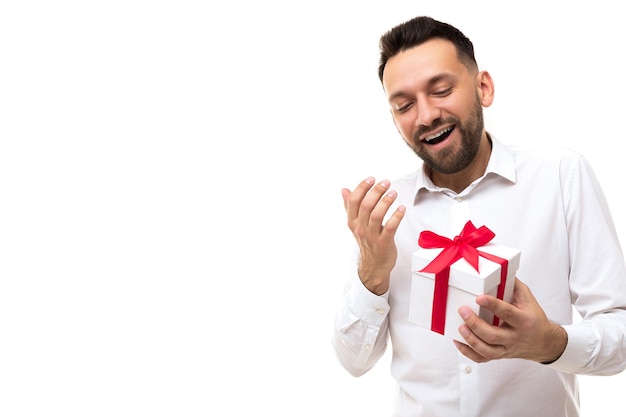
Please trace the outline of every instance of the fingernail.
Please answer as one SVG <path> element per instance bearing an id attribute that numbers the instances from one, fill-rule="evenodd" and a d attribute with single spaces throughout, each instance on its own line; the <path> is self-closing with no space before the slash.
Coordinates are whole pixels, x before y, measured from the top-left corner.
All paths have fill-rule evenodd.
<path id="1" fill-rule="evenodd" d="M 462 318 L 465 319 L 469 318 L 470 314 L 469 309 L 465 307 L 461 307 L 459 310 L 459 313 Z"/>

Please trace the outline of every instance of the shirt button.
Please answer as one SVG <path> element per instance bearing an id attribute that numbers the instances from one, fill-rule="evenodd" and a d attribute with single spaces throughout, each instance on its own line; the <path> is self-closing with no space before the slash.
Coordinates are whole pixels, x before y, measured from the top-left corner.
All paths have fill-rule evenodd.
<path id="1" fill-rule="evenodd" d="M 385 313 L 385 310 L 381 308 L 376 310 L 380 315 L 381 313 L 381 315 Z"/>
<path id="2" fill-rule="evenodd" d="M 365 345 L 365 349 L 368 351 L 371 351 L 372 347 L 370 344 L 366 344 L 368 345 Z"/>
<path id="3" fill-rule="evenodd" d="M 472 372 L 472 368 L 470 366 L 466 366 L 465 369 L 465 373 L 470 374 Z"/>
<path id="4" fill-rule="evenodd" d="M 454 199 L 458 202 L 461 202 L 463 199 L 464 198 L 459 196 Z"/>

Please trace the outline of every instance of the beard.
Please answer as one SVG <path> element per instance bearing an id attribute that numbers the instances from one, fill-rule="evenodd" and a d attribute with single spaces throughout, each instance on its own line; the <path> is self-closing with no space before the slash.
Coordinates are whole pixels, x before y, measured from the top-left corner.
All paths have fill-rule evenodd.
<path id="1" fill-rule="evenodd" d="M 477 155 L 484 126 L 484 119 L 481 105 L 477 96 L 472 112 L 466 122 L 462 122 L 456 118 L 438 119 L 434 121 L 430 126 L 418 130 L 414 136 L 413 142 L 407 142 L 411 148 L 424 162 L 424 164 L 432 170 L 444 174 L 454 174 L 466 168 L 474 159 Z M 441 126 L 454 124 L 461 137 L 460 149 L 456 150 L 452 147 L 448 147 L 439 151 L 435 154 L 428 151 L 429 145 L 425 144 L 419 140 L 419 136 L 426 130 L 434 130 Z"/>

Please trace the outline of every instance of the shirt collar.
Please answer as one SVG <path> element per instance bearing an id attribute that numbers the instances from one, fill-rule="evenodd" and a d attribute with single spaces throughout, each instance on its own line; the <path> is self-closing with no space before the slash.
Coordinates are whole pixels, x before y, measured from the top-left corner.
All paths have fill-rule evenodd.
<path id="1" fill-rule="evenodd" d="M 488 134 L 492 144 L 492 149 L 489 161 L 484 175 L 480 178 L 476 180 L 465 190 L 460 194 L 466 194 L 487 176 L 492 174 L 514 183 L 516 182 L 515 162 L 513 154 L 492 135 Z M 429 191 L 442 192 L 446 189 L 436 186 L 428 176 L 426 172 L 426 166 L 422 163 L 416 174 L 416 182 L 415 201 L 418 198 L 420 191 Z"/>

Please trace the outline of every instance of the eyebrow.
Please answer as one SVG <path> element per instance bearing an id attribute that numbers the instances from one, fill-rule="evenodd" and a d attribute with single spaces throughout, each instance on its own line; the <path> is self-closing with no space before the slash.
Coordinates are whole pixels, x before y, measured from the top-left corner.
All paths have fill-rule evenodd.
<path id="1" fill-rule="evenodd" d="M 426 82 L 427 86 L 431 87 L 441 81 L 446 79 L 453 80 L 457 78 L 455 75 L 447 72 L 443 72 L 432 77 Z M 399 91 L 388 97 L 388 101 L 390 102 L 399 97 L 407 96 L 403 91 Z"/>

